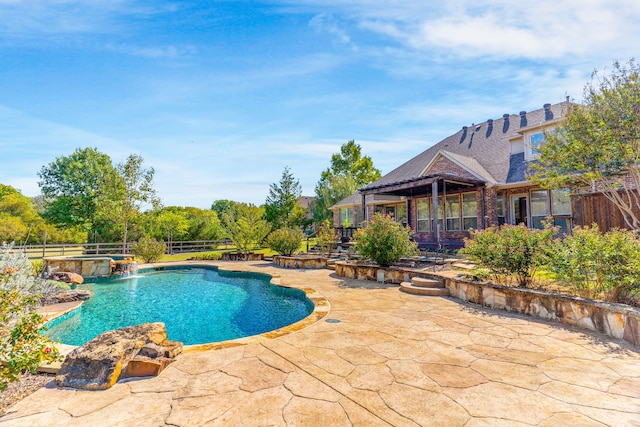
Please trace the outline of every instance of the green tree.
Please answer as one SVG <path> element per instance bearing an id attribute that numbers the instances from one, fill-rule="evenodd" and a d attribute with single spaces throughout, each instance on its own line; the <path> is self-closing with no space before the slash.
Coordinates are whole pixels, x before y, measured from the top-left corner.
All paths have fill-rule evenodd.
<path id="1" fill-rule="evenodd" d="M 96 230 L 96 225 L 105 182 L 113 182 L 117 173 L 108 155 L 101 153 L 95 148 L 78 149 L 69 156 L 60 156 L 37 172 L 40 178 L 39 184 L 44 198 L 44 204 L 46 211 L 45 217 L 54 224 L 69 227 L 78 227 L 85 232 L 92 232 Z"/>
<path id="2" fill-rule="evenodd" d="M 265 203 L 265 218 L 273 229 L 293 227 L 300 227 L 304 225 L 306 210 L 297 203 L 302 193 L 302 189 L 298 181 L 290 171 L 289 167 L 285 167 L 280 180 L 278 184 L 275 183 L 270 185 L 270 190 Z"/>
<path id="3" fill-rule="evenodd" d="M 211 208 L 212 211 L 216 212 L 219 218 L 222 219 L 225 212 L 235 210 L 238 204 L 239 203 L 231 200 L 224 199 L 220 199 L 213 202 Z"/>
<path id="4" fill-rule="evenodd" d="M 265 238 L 269 233 L 271 229 L 268 223 L 264 218 L 264 208 L 257 207 L 253 205 L 241 203 L 237 205 L 237 209 L 235 211 L 227 211 L 224 215 L 224 222 L 226 225 L 228 235 L 234 243 L 239 252 L 245 254 L 263 242 Z"/>
<path id="5" fill-rule="evenodd" d="M 386 267 L 399 260 L 401 257 L 413 255 L 417 253 L 417 243 L 411 240 L 411 236 L 412 230 L 408 227 L 404 227 L 389 216 L 376 213 L 371 221 L 363 228 L 357 230 L 354 236 L 355 243 L 355 249 L 364 256 L 371 259 L 381 266 Z"/>
<path id="6" fill-rule="evenodd" d="M 37 244 L 43 241 L 45 231 L 47 235 L 47 241 L 51 243 L 59 243 L 82 242 L 86 241 L 86 233 L 79 232 L 76 228 L 68 228 L 60 230 L 53 226 L 46 223 L 31 199 L 23 195 L 17 190 L 10 186 L 0 184 L 0 241 L 8 242 Z"/>
<path id="7" fill-rule="evenodd" d="M 140 155 L 130 154 L 126 161 L 118 164 L 116 168 L 117 173 L 107 179 L 102 190 L 103 195 L 98 211 L 99 217 L 115 225 L 122 235 L 122 249 L 125 253 L 130 228 L 134 220 L 137 219 L 144 207 L 155 207 L 159 206 L 160 201 L 156 194 L 153 184 L 154 168 L 143 168 L 144 159 Z"/>
<path id="8" fill-rule="evenodd" d="M 333 216 L 330 207 L 359 190 L 355 180 L 351 175 L 344 174 L 342 175 L 331 175 L 320 181 L 315 188 L 316 198 L 312 206 L 313 219 L 317 223 L 322 223 L 327 220 L 331 220 Z"/>
<path id="9" fill-rule="evenodd" d="M 314 221 L 321 222 L 331 217 L 330 207 L 351 194 L 381 177 L 381 172 L 374 167 L 372 159 L 368 156 L 362 156 L 361 147 L 353 139 L 340 147 L 340 153 L 336 153 L 331 156 L 330 166 L 322 172 L 320 180 L 316 186 L 316 201 L 313 208 Z"/>
<path id="10" fill-rule="evenodd" d="M 557 188 L 574 186 L 590 188 L 600 192 L 621 211 L 627 227 L 640 230 L 640 198 L 638 192 L 640 185 L 640 68 L 633 59 L 625 65 L 615 62 L 610 72 L 604 75 L 594 71 L 591 81 L 585 85 L 583 105 L 570 104 L 565 119 L 554 132 L 546 132 L 544 141 L 538 148 L 539 153 L 538 162 L 532 163 L 533 181 L 547 188 Z"/>

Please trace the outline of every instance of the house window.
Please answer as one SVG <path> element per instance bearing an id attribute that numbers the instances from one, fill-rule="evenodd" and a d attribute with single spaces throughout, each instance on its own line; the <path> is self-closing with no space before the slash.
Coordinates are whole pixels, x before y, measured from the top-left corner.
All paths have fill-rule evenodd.
<path id="1" fill-rule="evenodd" d="M 542 133 L 536 133 L 530 136 L 530 154 L 535 156 L 538 152 L 538 148 L 540 144 L 544 142 L 544 134 Z"/>
<path id="2" fill-rule="evenodd" d="M 416 231 L 421 232 L 426 232 L 431 231 L 430 222 L 430 199 L 426 198 L 422 198 L 416 200 L 417 208 L 417 227 Z"/>
<path id="3" fill-rule="evenodd" d="M 477 201 L 475 192 L 468 193 L 462 193 L 462 205 L 463 227 L 464 230 L 477 229 Z"/>
<path id="4" fill-rule="evenodd" d="M 571 228 L 571 210 L 570 189 L 560 189 L 558 190 L 551 190 L 551 207 L 554 225 L 560 228 L 560 232 L 564 234 L 568 233 Z"/>
<path id="5" fill-rule="evenodd" d="M 447 195 L 445 201 L 446 221 L 446 231 L 455 231 L 460 230 L 461 225 L 460 212 L 460 194 L 455 194 L 453 195 Z"/>
<path id="6" fill-rule="evenodd" d="M 351 208 L 341 208 L 340 211 L 340 225 L 344 227 L 351 227 L 353 224 L 353 209 Z"/>
<path id="7" fill-rule="evenodd" d="M 502 225 L 505 224 L 506 219 L 505 218 L 505 197 L 503 196 L 498 196 L 497 199 L 497 209 L 498 225 Z"/>
<path id="8" fill-rule="evenodd" d="M 530 196 L 530 208 L 532 223 L 531 227 L 534 228 L 541 229 L 545 227 L 542 223 L 549 215 L 549 198 L 547 190 L 539 190 L 537 191 L 531 191 Z"/>
<path id="9" fill-rule="evenodd" d="M 400 223 L 405 226 L 407 225 L 407 208 L 406 203 L 401 203 L 403 204 L 398 204 L 396 207 L 396 221 Z"/>

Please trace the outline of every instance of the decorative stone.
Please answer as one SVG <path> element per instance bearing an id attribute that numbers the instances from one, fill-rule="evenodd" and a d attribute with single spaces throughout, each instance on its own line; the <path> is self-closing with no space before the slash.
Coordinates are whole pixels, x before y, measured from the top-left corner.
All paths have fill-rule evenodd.
<path id="1" fill-rule="evenodd" d="M 173 350 L 179 347 L 181 352 L 182 345 L 178 345 L 166 339 L 166 329 L 163 323 L 148 323 L 107 332 L 102 334 L 70 353 L 65 360 L 55 380 L 58 386 L 90 390 L 104 390 L 114 385 L 126 369 L 128 364 L 139 352 L 141 348 L 148 344 L 152 344 L 162 347 L 164 343 Z M 148 372 L 153 371 L 159 373 L 170 362 L 160 361 L 161 368 L 151 368 L 150 363 L 135 365 L 132 370 Z M 167 351 L 163 349 L 156 352 L 163 358 Z M 149 346 L 146 351 L 150 353 L 157 348 Z"/>
<path id="2" fill-rule="evenodd" d="M 82 275 L 72 272 L 61 271 L 63 272 L 54 272 L 49 275 L 48 279 L 62 282 L 70 284 L 82 284 L 84 280 Z"/>
<path id="3" fill-rule="evenodd" d="M 91 291 L 77 289 L 75 290 L 62 291 L 53 295 L 49 296 L 44 299 L 44 304 L 47 305 L 87 300 L 91 297 Z"/>
<path id="4" fill-rule="evenodd" d="M 174 360 L 166 357 L 151 358 L 145 356 L 137 355 L 131 359 L 127 365 L 124 378 L 135 377 L 157 376 Z"/>

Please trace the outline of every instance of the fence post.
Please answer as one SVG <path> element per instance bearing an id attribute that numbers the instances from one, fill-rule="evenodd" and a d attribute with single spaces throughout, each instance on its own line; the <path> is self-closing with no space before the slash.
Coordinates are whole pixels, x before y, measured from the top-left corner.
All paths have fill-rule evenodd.
<path id="1" fill-rule="evenodd" d="M 47 232 L 45 229 L 43 236 L 43 240 L 42 257 L 44 258 L 46 254 L 46 250 L 47 236 Z"/>

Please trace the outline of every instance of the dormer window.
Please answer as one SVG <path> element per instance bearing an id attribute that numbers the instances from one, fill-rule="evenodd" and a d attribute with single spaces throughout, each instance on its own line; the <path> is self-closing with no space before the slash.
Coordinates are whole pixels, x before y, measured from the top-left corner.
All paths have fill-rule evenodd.
<path id="1" fill-rule="evenodd" d="M 544 134 L 540 132 L 539 133 L 535 133 L 531 135 L 529 143 L 530 151 L 530 156 L 534 156 L 538 154 L 538 148 L 540 144 L 544 142 Z"/>

